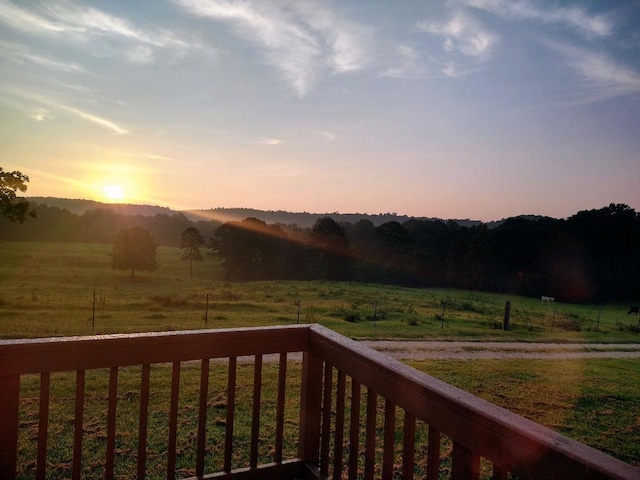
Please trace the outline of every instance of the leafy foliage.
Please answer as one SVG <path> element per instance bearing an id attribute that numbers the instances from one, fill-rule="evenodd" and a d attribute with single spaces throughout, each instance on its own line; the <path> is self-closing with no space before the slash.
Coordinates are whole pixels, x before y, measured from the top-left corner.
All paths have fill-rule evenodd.
<path id="1" fill-rule="evenodd" d="M 558 301 L 580 302 L 630 301 L 637 305 L 640 288 L 640 214 L 626 205 L 612 204 L 604 208 L 580 212 L 566 219 L 516 217 L 494 224 L 468 225 L 453 221 L 413 219 L 401 223 L 394 220 L 377 225 L 363 218 L 352 223 L 339 223 L 332 217 L 320 217 L 312 228 L 300 228 L 294 225 L 268 224 L 254 217 L 223 224 L 213 221 L 192 222 L 183 214 L 157 214 L 151 217 L 139 215 L 121 215 L 107 209 L 91 210 L 79 216 L 58 208 L 36 205 L 37 218 L 22 225 L 10 222 L 0 216 L 0 240 L 60 241 L 112 243 L 118 230 L 136 227 L 145 227 L 163 246 L 180 246 L 178 233 L 194 227 L 206 239 L 212 239 L 212 252 L 223 261 L 226 277 L 230 280 L 340 280 L 417 287 L 444 287 L 523 295 L 531 297 L 552 296 Z"/>
<path id="2" fill-rule="evenodd" d="M 29 183 L 29 177 L 18 171 L 6 172 L 0 166 L 0 216 L 5 218 L 12 222 L 16 222 L 23 223 L 28 213 L 32 218 L 35 214 L 34 210 L 29 211 L 29 202 L 23 199 L 18 197 L 17 192 L 25 192 L 27 189 L 26 183 Z"/>
<path id="3" fill-rule="evenodd" d="M 111 253 L 112 261 L 112 268 L 120 270 L 131 270 L 131 276 L 134 276 L 136 270 L 145 271 L 153 271 L 157 269 L 158 265 L 156 259 L 156 254 L 157 246 L 151 234 L 145 229 L 141 227 L 132 227 L 132 228 L 121 230 L 116 236 Z"/>
<path id="4" fill-rule="evenodd" d="M 190 268 L 190 277 L 193 277 L 192 261 L 203 261 L 204 259 L 200 251 L 199 247 L 205 244 L 203 237 L 195 227 L 188 227 L 183 231 L 181 238 L 181 244 L 180 248 L 184 251 L 180 260 L 186 261 L 188 259 Z"/>

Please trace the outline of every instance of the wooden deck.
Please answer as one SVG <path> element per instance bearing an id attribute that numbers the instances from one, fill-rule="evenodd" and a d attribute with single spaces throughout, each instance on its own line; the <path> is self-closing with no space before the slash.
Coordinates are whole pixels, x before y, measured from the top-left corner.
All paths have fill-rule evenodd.
<path id="1" fill-rule="evenodd" d="M 117 390 L 119 370 L 126 366 L 141 366 L 136 479 L 150 478 L 147 471 L 147 447 L 151 364 L 169 364 L 171 371 L 171 395 L 168 413 L 168 433 L 163 453 L 167 460 L 162 478 L 177 479 L 176 465 L 181 456 L 177 447 L 180 380 L 184 362 L 198 362 L 200 373 L 198 420 L 196 436 L 195 478 L 236 479 L 383 478 L 416 479 L 417 465 L 426 463 L 423 476 L 430 480 L 440 479 L 442 444 L 452 443 L 450 479 L 480 479 L 481 462 L 491 479 L 506 479 L 515 474 L 519 479 L 640 479 L 640 470 L 422 373 L 316 324 L 284 327 L 193 331 L 0 341 L 0 478 L 10 480 L 18 477 L 21 376 L 39 374 L 40 381 L 35 478 L 47 479 L 51 373 L 75 371 L 75 400 L 73 451 L 69 476 L 75 480 L 83 477 L 82 459 L 86 372 L 95 369 L 109 369 L 109 381 L 103 478 L 113 478 L 117 461 L 116 444 L 118 405 Z M 220 471 L 206 471 L 208 401 L 211 395 L 208 384 L 210 361 L 223 358 L 227 363 L 224 456 Z M 251 413 L 251 434 L 247 465 L 233 465 L 234 427 L 238 357 L 251 356 L 254 374 Z M 263 372 L 263 356 L 276 353 L 278 365 L 277 392 L 272 459 L 267 463 L 260 463 L 261 420 Z M 301 379 L 296 408 L 298 450 L 289 456 L 283 447 L 283 429 L 288 396 L 287 371 L 293 353 L 302 353 Z M 416 426 L 429 428 L 425 450 L 416 448 Z"/>

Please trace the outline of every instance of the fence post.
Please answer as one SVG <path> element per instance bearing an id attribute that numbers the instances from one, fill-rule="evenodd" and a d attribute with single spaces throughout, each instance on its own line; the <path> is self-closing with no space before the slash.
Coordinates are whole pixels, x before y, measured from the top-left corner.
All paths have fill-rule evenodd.
<path id="1" fill-rule="evenodd" d="M 509 330 L 510 315 L 511 303 L 510 301 L 506 301 L 505 304 L 504 317 L 503 324 L 503 328 L 505 331 Z"/>
<path id="2" fill-rule="evenodd" d="M 319 461 L 320 438 L 321 428 L 322 386 L 322 373 L 323 363 L 321 358 L 306 350 L 303 355 L 299 430 L 299 456 L 303 461 L 317 465 Z"/>
<path id="3" fill-rule="evenodd" d="M 12 480 L 16 478 L 18 436 L 19 411 L 19 403 L 20 377 L 16 375 L 10 376 L 0 376 L 0 412 L 0 478 L 8 480 Z"/>

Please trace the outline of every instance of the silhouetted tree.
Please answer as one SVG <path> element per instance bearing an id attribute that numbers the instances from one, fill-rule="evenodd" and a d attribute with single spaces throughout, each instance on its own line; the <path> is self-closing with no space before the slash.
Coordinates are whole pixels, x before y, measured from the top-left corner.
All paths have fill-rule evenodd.
<path id="1" fill-rule="evenodd" d="M 280 258 L 279 248 L 285 235 L 277 225 L 268 225 L 263 221 L 253 218 L 248 218 L 238 222 L 228 222 L 217 228 L 211 246 L 213 254 L 224 260 L 224 266 L 227 279 L 232 280 L 261 280 L 274 278 L 274 269 Z"/>
<path id="2" fill-rule="evenodd" d="M 180 247 L 183 251 L 181 259 L 183 261 L 189 260 L 190 274 L 190 278 L 192 278 L 192 261 L 203 261 L 204 259 L 200 252 L 199 247 L 205 244 L 203 237 L 195 227 L 188 227 L 183 232 L 181 238 L 181 243 Z"/>
<path id="3" fill-rule="evenodd" d="M 141 227 L 133 227 L 119 231 L 116 235 L 111 254 L 112 260 L 112 268 L 122 270 L 131 270 L 131 276 L 133 277 L 136 270 L 145 271 L 153 271 L 157 269 L 158 265 L 156 259 L 157 245 L 152 235 L 145 229 Z"/>
<path id="4" fill-rule="evenodd" d="M 324 217 L 317 220 L 312 229 L 311 234 L 311 262 L 310 266 L 312 277 L 330 280 L 343 280 L 348 279 L 349 275 L 350 259 L 349 244 L 346 235 L 345 229 L 330 217 Z"/>
<path id="5" fill-rule="evenodd" d="M 17 196 L 17 192 L 25 192 L 30 178 L 18 171 L 6 172 L 0 166 L 0 216 L 5 218 L 12 222 L 16 222 L 23 223 L 27 215 L 36 216 L 33 210 L 29 211 L 29 202 Z"/>

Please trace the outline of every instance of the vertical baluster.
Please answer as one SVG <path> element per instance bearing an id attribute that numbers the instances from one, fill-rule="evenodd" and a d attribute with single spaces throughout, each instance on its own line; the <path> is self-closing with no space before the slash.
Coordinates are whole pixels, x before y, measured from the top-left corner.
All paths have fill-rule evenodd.
<path id="1" fill-rule="evenodd" d="M 10 480 L 16 479 L 19 414 L 19 405 L 20 377 L 16 375 L 14 376 L 0 376 L 0 412 L 0 448 L 0 478 Z"/>
<path id="2" fill-rule="evenodd" d="M 40 377 L 39 429 L 38 430 L 38 444 L 37 465 L 36 478 L 39 480 L 44 480 L 46 476 L 47 441 L 48 433 L 49 403 L 50 391 L 50 372 L 43 372 Z"/>
<path id="3" fill-rule="evenodd" d="M 468 449 L 454 440 L 453 446 L 452 465 L 451 480 L 475 480 L 479 479 L 480 461 L 480 457 L 473 451 Z"/>
<path id="4" fill-rule="evenodd" d="M 199 404 L 198 427 L 197 439 L 196 462 L 196 477 L 202 477 L 204 473 L 204 464 L 206 437 L 207 409 L 208 388 L 209 376 L 209 358 L 201 360 L 201 366 L 200 387 Z"/>
<path id="5" fill-rule="evenodd" d="M 73 480 L 80 480 L 82 471 L 82 449 L 83 427 L 84 400 L 85 392 L 85 370 L 78 370 L 76 374 L 75 414 L 74 437 L 73 462 L 72 473 Z"/>
<path id="6" fill-rule="evenodd" d="M 323 362 L 318 356 L 308 351 L 303 352 L 302 376 L 299 429 L 299 446 L 298 450 L 299 456 L 303 461 L 313 464 L 317 464 L 319 457 L 319 446 L 322 394 L 322 368 Z"/>
<path id="7" fill-rule="evenodd" d="M 180 375 L 180 362 L 173 362 L 172 374 L 170 404 L 169 421 L 169 430 L 167 452 L 167 480 L 175 480 L 176 451 L 177 431 L 177 426 L 179 403 Z"/>
<path id="8" fill-rule="evenodd" d="M 358 473 L 358 455 L 359 445 L 360 423 L 360 386 L 359 382 L 352 378 L 352 392 L 350 418 L 350 446 L 349 457 L 348 478 L 351 480 L 356 480 Z"/>
<path id="9" fill-rule="evenodd" d="M 334 453 L 333 472 L 333 479 L 338 480 L 342 478 L 343 458 L 344 427 L 345 407 L 345 373 L 339 370 L 337 381 L 336 404 L 335 437 Z"/>
<path id="10" fill-rule="evenodd" d="M 147 441 L 148 419 L 149 392 L 150 390 L 150 365 L 145 363 L 142 367 L 141 387 L 140 400 L 140 412 L 139 425 L 137 478 L 140 480 L 144 480 L 146 476 L 146 451 Z"/>
<path id="11" fill-rule="evenodd" d="M 235 408 L 236 381 L 237 359 L 235 356 L 229 358 L 228 375 L 227 398 L 226 432 L 225 441 L 224 466 L 224 471 L 228 473 L 232 468 L 232 454 Z"/>
<path id="12" fill-rule="evenodd" d="M 105 479 L 110 479 L 114 477 L 115 453 L 115 440 L 116 418 L 118 379 L 118 367 L 111 367 L 110 370 L 107 419 L 106 459 L 105 464 Z"/>
<path id="13" fill-rule="evenodd" d="M 284 423 L 286 388 L 287 358 L 287 352 L 280 354 L 277 403 L 276 422 L 275 451 L 275 463 L 281 463 L 283 459 L 283 445 Z"/>
<path id="14" fill-rule="evenodd" d="M 395 405 L 388 400 L 385 400 L 384 437 L 382 479 L 385 480 L 392 480 L 395 454 Z"/>
<path id="15" fill-rule="evenodd" d="M 427 480 L 439 480 L 440 450 L 441 432 L 429 425 L 428 434 L 428 446 L 427 469 Z"/>
<path id="16" fill-rule="evenodd" d="M 366 428 L 365 449 L 365 461 L 364 480 L 373 480 L 374 476 L 375 460 L 376 425 L 377 393 L 369 388 L 367 392 Z"/>
<path id="17" fill-rule="evenodd" d="M 325 476 L 328 476 L 329 454 L 330 444 L 331 422 L 332 382 L 332 366 L 325 362 L 323 396 L 322 419 L 321 442 L 320 473 Z"/>
<path id="18" fill-rule="evenodd" d="M 250 456 L 250 468 L 256 468 L 258 463 L 259 445 L 260 410 L 262 379 L 262 355 L 260 354 L 255 355 L 254 370 L 253 399 L 251 435 Z"/>
<path id="19" fill-rule="evenodd" d="M 415 441 L 415 431 L 416 423 L 415 416 L 405 410 L 404 421 L 403 448 L 403 467 L 402 480 L 412 480 L 414 471 Z"/>

